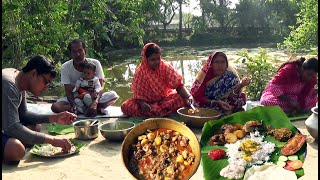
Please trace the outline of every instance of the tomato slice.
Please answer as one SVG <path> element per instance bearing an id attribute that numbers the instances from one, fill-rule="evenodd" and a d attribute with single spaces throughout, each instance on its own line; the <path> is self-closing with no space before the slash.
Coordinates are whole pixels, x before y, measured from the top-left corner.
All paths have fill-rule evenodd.
<path id="1" fill-rule="evenodd" d="M 286 166 L 285 164 L 284 169 L 291 171 L 295 171 L 295 169 L 289 165 L 291 164 L 289 163 L 293 162 L 289 160 L 287 161 L 286 162 Z"/>
<path id="2" fill-rule="evenodd" d="M 211 150 L 208 154 L 208 155 L 212 160 L 216 160 L 225 158 L 226 156 L 226 152 L 224 150 L 220 149 L 213 149 L 215 150 Z"/>

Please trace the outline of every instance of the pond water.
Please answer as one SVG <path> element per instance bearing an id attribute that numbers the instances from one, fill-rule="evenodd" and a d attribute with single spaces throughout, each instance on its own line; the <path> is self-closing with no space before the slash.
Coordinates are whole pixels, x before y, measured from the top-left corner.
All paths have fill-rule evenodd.
<path id="1" fill-rule="evenodd" d="M 168 61 L 182 74 L 185 85 L 189 90 L 195 77 L 213 50 L 225 52 L 231 64 L 236 67 L 240 75 L 246 75 L 245 69 L 243 69 L 239 63 L 233 62 L 241 57 L 237 53 L 239 52 L 243 52 L 245 48 L 251 56 L 259 53 L 259 47 L 261 47 L 267 51 L 270 57 L 274 58 L 279 63 L 287 60 L 293 56 L 302 56 L 309 57 L 304 54 L 296 54 L 288 53 L 278 49 L 273 45 L 264 45 L 248 46 L 240 45 L 242 46 L 226 47 L 191 47 L 187 46 L 183 47 L 163 47 L 162 58 Z M 102 63 L 106 77 L 106 81 L 105 90 L 112 90 L 117 92 L 120 97 L 118 101 L 114 104 L 119 106 L 128 98 L 132 97 L 131 86 L 131 82 L 136 68 L 140 63 L 140 49 L 129 49 L 125 50 L 119 50 L 108 53 L 108 60 L 100 60 Z M 51 88 L 43 95 L 46 96 L 62 97 L 64 94 L 63 86 L 57 85 Z"/>

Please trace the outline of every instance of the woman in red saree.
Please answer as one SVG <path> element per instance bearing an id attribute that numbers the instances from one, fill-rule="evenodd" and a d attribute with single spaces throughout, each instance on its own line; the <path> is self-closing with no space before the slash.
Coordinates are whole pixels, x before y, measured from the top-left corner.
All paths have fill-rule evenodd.
<path id="1" fill-rule="evenodd" d="M 161 59 L 161 55 L 160 48 L 157 44 L 153 43 L 147 43 L 142 50 L 142 61 L 135 73 L 132 83 L 133 98 L 126 100 L 121 106 L 122 112 L 127 115 L 132 117 L 147 116 L 165 116 L 175 112 L 182 107 L 187 106 L 187 102 L 193 101 L 192 97 L 185 87 L 182 81 L 182 76 L 167 62 Z"/>
<path id="2" fill-rule="evenodd" d="M 318 94 L 315 88 L 314 88 L 317 82 L 318 64 L 318 60 L 315 58 L 311 58 L 307 60 L 304 58 L 300 58 L 298 59 L 290 60 L 281 65 L 276 74 L 271 80 L 268 84 L 263 93 L 260 102 L 261 104 L 267 106 L 272 106 L 279 105 L 284 111 L 291 112 L 297 112 L 310 111 L 311 108 L 315 106 L 318 100 Z"/>
<path id="3" fill-rule="evenodd" d="M 190 92 L 192 94 L 197 106 L 204 107 L 212 108 L 217 110 L 222 111 L 227 114 L 243 110 L 242 106 L 246 104 L 246 98 L 245 94 L 241 92 L 241 89 L 246 86 L 250 83 L 251 79 L 246 77 L 240 82 L 239 77 L 235 69 L 228 65 L 228 61 L 227 57 L 223 52 L 219 52 L 213 51 L 209 57 L 206 63 L 198 74 Z"/>

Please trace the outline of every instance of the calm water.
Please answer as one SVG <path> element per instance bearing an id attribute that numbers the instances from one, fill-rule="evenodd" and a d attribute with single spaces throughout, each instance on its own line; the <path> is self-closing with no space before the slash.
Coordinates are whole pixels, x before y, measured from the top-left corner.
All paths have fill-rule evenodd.
<path id="1" fill-rule="evenodd" d="M 212 50 L 221 51 L 226 54 L 231 64 L 233 64 L 238 70 L 240 75 L 246 75 L 245 69 L 241 68 L 241 64 L 233 63 L 237 59 L 241 57 L 236 54 L 246 49 L 247 49 L 250 55 L 258 54 L 259 50 L 259 47 L 261 47 L 267 50 L 269 55 L 277 60 L 277 62 L 281 62 L 287 60 L 292 56 L 304 56 L 304 54 L 289 54 L 270 45 L 263 45 L 265 46 L 248 47 L 245 46 L 228 48 L 224 47 L 214 47 L 216 48 L 208 47 L 163 47 L 163 59 L 168 61 L 183 75 L 185 86 L 190 89 L 196 75 L 206 61 Z M 120 98 L 115 105 L 119 105 L 127 99 L 132 97 L 131 86 L 131 82 L 136 68 L 140 62 L 140 49 L 131 49 L 127 50 L 121 50 L 110 52 L 107 60 L 101 60 L 106 76 L 106 83 L 105 90 L 113 90 L 117 92 Z M 49 91 L 44 94 L 46 96 L 64 96 L 64 90 L 62 86 L 58 85 L 50 88 Z"/>

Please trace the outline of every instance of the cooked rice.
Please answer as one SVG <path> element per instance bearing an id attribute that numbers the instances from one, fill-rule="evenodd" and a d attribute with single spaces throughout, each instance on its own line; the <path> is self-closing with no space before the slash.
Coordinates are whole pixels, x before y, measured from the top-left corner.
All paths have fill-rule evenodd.
<path id="1" fill-rule="evenodd" d="M 263 142 L 264 136 L 262 135 L 257 131 L 255 132 L 251 132 L 250 135 L 245 136 L 243 139 L 239 140 L 235 143 L 233 144 L 225 144 L 225 147 L 227 147 L 227 151 L 228 159 L 229 164 L 246 167 L 251 166 L 255 164 L 262 164 L 269 161 L 271 153 L 274 152 L 275 148 L 275 144 L 270 142 L 264 141 Z M 242 156 L 242 152 L 238 150 L 240 146 L 240 143 L 247 139 L 251 139 L 260 144 L 259 146 L 259 150 L 255 151 L 251 156 L 253 158 L 253 162 L 248 162 L 243 159 Z"/>
<path id="2" fill-rule="evenodd" d="M 50 144 L 46 144 L 42 146 L 38 149 L 38 151 L 37 152 L 42 155 L 45 156 L 51 156 L 56 154 L 60 152 L 62 152 L 62 148 L 58 147 L 55 147 Z"/>

